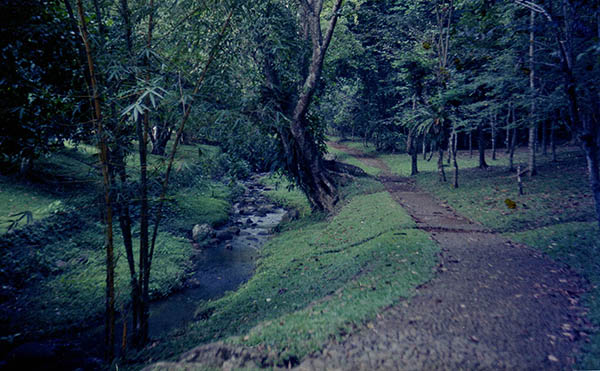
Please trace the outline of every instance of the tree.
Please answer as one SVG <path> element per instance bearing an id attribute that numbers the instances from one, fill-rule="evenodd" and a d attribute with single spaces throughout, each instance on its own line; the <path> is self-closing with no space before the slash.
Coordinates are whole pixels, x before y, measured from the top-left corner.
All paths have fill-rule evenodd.
<path id="1" fill-rule="evenodd" d="M 84 99 L 78 98 L 87 95 L 82 72 L 78 63 L 78 42 L 68 15 L 58 1 L 27 1 L 5 0 L 0 5 L 4 20 L 0 26 L 0 39 L 3 45 L 0 60 L 4 70 L 0 82 L 0 97 L 3 103 L 0 112 L 5 123 L 0 138 L 0 162 L 10 168 L 18 168 L 23 175 L 29 172 L 35 159 L 57 148 L 62 148 L 64 140 L 81 138 L 89 135 L 92 127 L 78 124 L 79 121 L 87 121 L 89 111 Z"/>
<path id="2" fill-rule="evenodd" d="M 515 0 L 516 4 L 524 7 L 535 13 L 541 14 L 552 27 L 555 40 L 555 44 L 560 60 L 560 68 L 564 81 L 564 92 L 567 102 L 567 117 L 571 126 L 579 136 L 582 145 L 586 156 L 590 186 L 595 199 L 595 203 L 598 220 L 600 226 L 600 177 L 598 139 L 600 100 L 597 89 L 597 85 L 593 84 L 591 88 L 582 89 L 576 77 L 576 73 L 589 74 L 584 72 L 586 69 L 576 70 L 578 63 L 588 63 L 589 67 L 587 71 L 595 71 L 598 67 L 597 57 L 595 63 L 588 58 L 594 58 L 598 52 L 593 48 L 586 48 L 582 50 L 574 50 L 575 46 L 574 40 L 575 36 L 574 23 L 581 20 L 581 12 L 575 12 L 575 4 L 579 3 L 574 0 L 562 0 L 561 5 L 563 15 L 561 21 L 556 22 L 554 16 L 544 7 L 532 1 L 520 0 Z M 590 43 L 592 33 L 583 31 L 581 36 L 584 41 L 584 48 Z M 597 73 L 589 76 L 593 80 L 597 79 Z M 580 105 L 582 100 L 587 101 L 590 105 Z M 577 53 L 578 58 L 574 58 Z"/>

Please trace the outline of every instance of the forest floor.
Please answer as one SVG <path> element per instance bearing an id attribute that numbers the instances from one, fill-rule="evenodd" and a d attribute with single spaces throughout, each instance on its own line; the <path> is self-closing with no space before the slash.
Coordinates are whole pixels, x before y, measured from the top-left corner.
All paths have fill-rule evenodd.
<path id="1" fill-rule="evenodd" d="M 415 297 L 389 308 L 379 315 L 375 324 L 352 334 L 342 342 L 331 342 L 321 351 L 307 358 L 299 367 L 304 370 L 346 369 L 568 369 L 573 367 L 580 340 L 585 340 L 589 327 L 584 317 L 586 310 L 578 304 L 578 297 L 584 290 L 585 282 L 571 270 L 539 252 L 521 244 L 513 243 L 503 236 L 456 213 L 453 209 L 437 200 L 429 193 L 419 190 L 412 179 L 391 175 L 388 166 L 381 160 L 355 149 L 338 144 L 332 144 L 337 149 L 350 154 L 370 167 L 383 170 L 379 178 L 393 198 L 403 206 L 414 219 L 419 229 L 429 232 L 441 246 L 441 260 L 436 278 L 417 289 Z"/>

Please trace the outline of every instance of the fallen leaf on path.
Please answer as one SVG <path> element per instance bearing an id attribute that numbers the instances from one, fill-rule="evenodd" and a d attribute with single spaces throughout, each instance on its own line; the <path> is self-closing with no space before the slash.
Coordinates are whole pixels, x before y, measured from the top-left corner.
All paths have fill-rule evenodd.
<path id="1" fill-rule="evenodd" d="M 548 355 L 548 359 L 553 362 L 559 362 L 558 358 L 553 355 Z"/>
<path id="2" fill-rule="evenodd" d="M 570 340 L 573 341 L 575 340 L 575 336 L 571 333 L 567 332 L 563 332 L 562 335 L 566 337 Z"/>

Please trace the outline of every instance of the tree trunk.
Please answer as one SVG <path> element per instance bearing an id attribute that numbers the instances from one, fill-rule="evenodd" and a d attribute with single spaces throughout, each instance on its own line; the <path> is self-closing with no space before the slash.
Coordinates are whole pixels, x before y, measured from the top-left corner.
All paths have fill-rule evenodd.
<path id="1" fill-rule="evenodd" d="M 550 143 L 552 156 L 552 160 L 553 162 L 557 162 L 556 146 L 555 137 L 555 125 L 556 124 L 552 123 L 550 135 Z"/>
<path id="2" fill-rule="evenodd" d="M 517 129 L 516 126 L 513 130 L 511 142 L 510 146 L 509 159 L 509 171 L 514 171 L 514 154 L 516 146 L 517 133 Z"/>
<path id="3" fill-rule="evenodd" d="M 542 151 L 542 155 L 545 156 L 547 155 L 547 122 L 545 121 L 543 122 L 542 123 L 542 145 L 541 143 Z"/>
<path id="4" fill-rule="evenodd" d="M 456 157 L 457 151 L 457 134 L 456 129 L 453 129 L 453 132 L 451 138 L 452 156 L 453 160 L 454 174 L 453 181 L 453 185 L 454 189 L 459 187 L 458 178 L 459 174 L 459 170 L 457 161 Z"/>
<path id="5" fill-rule="evenodd" d="M 438 149 L 438 164 L 437 162 L 438 167 L 439 181 L 441 182 L 445 182 L 447 181 L 444 168 L 444 151 L 442 146 L 440 142 Z"/>
<path id="6" fill-rule="evenodd" d="M 486 169 L 489 167 L 485 159 L 485 137 L 483 129 L 483 125 L 484 124 L 480 123 L 477 128 L 478 136 L 478 140 L 479 162 L 479 168 L 482 169 Z"/>
<path id="7" fill-rule="evenodd" d="M 497 114 L 498 113 L 494 112 L 491 122 L 491 134 L 492 154 L 492 160 L 495 161 L 496 159 L 496 126 Z"/>
<path id="8" fill-rule="evenodd" d="M 287 169 L 298 182 L 301 188 L 306 194 L 313 209 L 333 212 L 334 207 L 338 200 L 337 189 L 329 173 L 323 164 L 322 156 L 317 146 L 314 138 L 308 129 L 308 124 L 305 117 L 321 75 L 325 55 L 332 37 L 342 3 L 342 0 L 336 0 L 325 36 L 323 37 L 321 27 L 321 20 L 322 0 L 314 0 L 310 2 L 301 2 L 304 9 L 304 20 L 308 28 L 312 46 L 312 55 L 309 69 L 293 111 L 289 128 L 289 134 L 280 131 L 282 143 L 288 159 Z"/>
<path id="9" fill-rule="evenodd" d="M 417 161 L 418 153 L 417 144 L 415 138 L 415 133 L 414 135 L 415 130 L 411 128 L 409 131 L 407 138 L 407 147 L 406 149 L 411 158 L 411 176 L 418 174 L 418 170 Z"/>
<path id="10" fill-rule="evenodd" d="M 108 154 L 105 135 L 103 130 L 101 104 L 95 73 L 94 66 L 82 1 L 83 0 L 77 0 L 80 33 L 84 43 L 93 97 L 95 121 L 96 126 L 102 171 L 103 179 L 105 210 L 105 233 L 106 267 L 107 272 L 106 279 L 106 296 L 105 305 L 106 309 L 105 328 L 106 359 L 110 362 L 114 359 L 115 336 L 115 301 L 114 278 L 114 260 L 113 221 L 113 212 L 110 192 L 111 188 L 109 171 Z"/>
<path id="11" fill-rule="evenodd" d="M 599 157 L 600 155 L 598 147 L 598 124 L 593 122 L 590 121 L 584 124 L 584 133 L 581 137 L 586 155 L 586 160 L 588 168 L 588 173 L 590 185 L 595 201 L 595 207 L 597 215 L 598 226 L 600 227 L 600 178 Z"/>
<path id="12" fill-rule="evenodd" d="M 147 151 L 149 127 L 149 111 L 145 111 L 142 119 L 137 122 L 136 128 L 138 139 L 138 146 L 140 165 L 140 196 L 141 200 L 140 211 L 140 246 L 138 266 L 138 280 L 141 290 L 140 313 L 141 317 L 139 323 L 138 341 L 140 346 L 147 342 L 149 334 L 149 290 L 150 268 L 149 215 L 148 190 L 147 155 Z M 151 51 L 154 23 L 154 0 L 149 0 L 149 15 L 146 47 Z M 146 82 L 150 81 L 149 71 L 146 75 Z M 149 61 L 146 59 L 145 63 L 149 68 Z M 150 107 L 150 101 L 146 104 Z"/>
<path id="13" fill-rule="evenodd" d="M 154 126 L 152 129 L 150 137 L 152 144 L 152 149 L 151 153 L 154 155 L 164 156 L 166 152 L 166 148 L 167 144 L 171 137 L 172 133 L 172 129 L 168 127 L 168 123 L 166 121 L 161 124 Z"/>
<path id="14" fill-rule="evenodd" d="M 423 134 L 422 143 L 422 148 L 423 160 L 426 160 L 427 151 L 426 150 L 426 144 L 427 144 L 426 140 L 426 136 L 427 135 Z"/>
<path id="15" fill-rule="evenodd" d="M 530 106 L 530 116 L 529 139 L 528 145 L 529 149 L 529 162 L 528 173 L 530 177 L 536 175 L 536 153 L 537 135 L 536 108 L 535 76 L 535 72 L 534 57 L 535 49 L 534 45 L 535 41 L 535 13 L 532 9 L 530 12 L 530 34 L 529 57 L 529 78 L 531 99 Z"/>
<path id="16" fill-rule="evenodd" d="M 507 111 L 508 111 L 506 119 L 506 136 L 505 140 L 506 154 L 510 153 L 510 145 L 511 141 L 510 140 L 510 119 L 512 110 L 511 108 L 512 104 L 509 104 L 509 107 Z"/>
<path id="17" fill-rule="evenodd" d="M 470 158 L 474 157 L 473 156 L 472 136 L 472 129 L 470 129 L 469 132 L 468 136 L 469 144 L 469 148 Z"/>

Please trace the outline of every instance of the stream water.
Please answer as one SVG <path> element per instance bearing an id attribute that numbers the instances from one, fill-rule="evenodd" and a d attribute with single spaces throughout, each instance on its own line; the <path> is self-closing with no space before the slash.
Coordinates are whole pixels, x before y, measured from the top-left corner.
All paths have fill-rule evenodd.
<path id="1" fill-rule="evenodd" d="M 253 180 L 244 183 L 247 190 L 237 203 L 233 205 L 232 215 L 228 224 L 216 230 L 218 236 L 220 232 L 227 230 L 236 230 L 231 239 L 214 239 L 208 247 L 196 249 L 193 273 L 186 283 L 184 288 L 163 299 L 151 302 L 149 324 L 151 339 L 159 339 L 193 321 L 197 306 L 204 301 L 221 297 L 227 292 L 235 290 L 252 276 L 260 247 L 268 240 L 272 233 L 272 229 L 281 222 L 286 212 L 266 198 L 263 193 L 267 188 Z M 18 365 L 19 370 L 28 366 L 46 369 L 93 369 L 100 365 L 97 360 L 103 353 L 104 326 L 100 325 L 71 335 L 68 339 L 53 339 L 46 342 L 24 344 L 12 352 L 4 366 Z M 122 322 L 117 322 L 117 334 L 123 326 Z M 66 354 L 63 348 L 68 348 Z"/>

